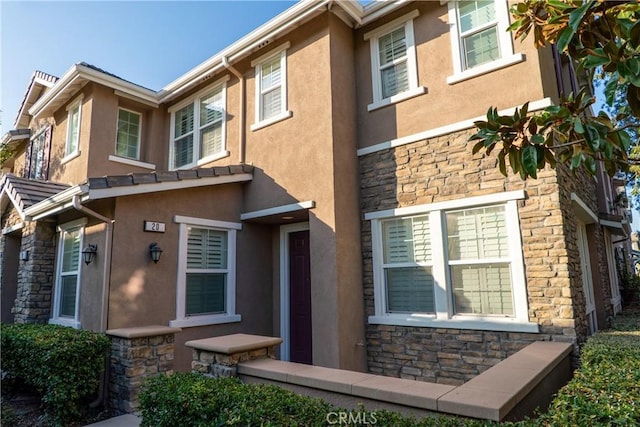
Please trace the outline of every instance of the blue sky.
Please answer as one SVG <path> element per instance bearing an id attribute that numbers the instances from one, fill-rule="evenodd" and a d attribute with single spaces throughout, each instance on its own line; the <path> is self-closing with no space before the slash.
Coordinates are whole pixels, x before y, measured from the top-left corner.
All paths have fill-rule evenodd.
<path id="1" fill-rule="evenodd" d="M 296 3 L 292 1 L 261 0 L 255 1 L 14 1 L 0 0 L 0 105 L 1 115 L 0 136 L 12 128 L 19 107 L 33 71 L 38 70 L 60 77 L 74 64 L 84 61 L 131 81 L 154 90 L 158 90 L 240 38 Z"/>

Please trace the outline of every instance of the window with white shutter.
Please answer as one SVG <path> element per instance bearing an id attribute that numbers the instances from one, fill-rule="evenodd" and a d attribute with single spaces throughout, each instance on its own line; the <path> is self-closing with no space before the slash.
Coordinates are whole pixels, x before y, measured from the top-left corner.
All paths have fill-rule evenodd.
<path id="1" fill-rule="evenodd" d="M 79 311 L 81 256 L 85 219 L 73 222 L 64 224 L 58 227 L 59 234 L 57 252 L 57 264 L 52 317 L 49 323 L 60 324 L 80 328 Z"/>
<path id="2" fill-rule="evenodd" d="M 116 146 L 115 155 L 132 159 L 139 159 L 139 153 L 141 134 L 141 115 L 133 111 L 121 108 L 118 109 L 118 116 L 116 138 Z"/>
<path id="3" fill-rule="evenodd" d="M 507 31 L 510 19 L 507 0 L 466 0 L 462 1 L 448 1 L 449 11 L 448 15 L 451 32 L 451 40 L 454 74 L 446 79 L 448 83 L 452 84 L 520 62 L 526 58 L 521 54 L 514 54 L 512 37 L 511 32 Z"/>
<path id="4" fill-rule="evenodd" d="M 522 190 L 364 214 L 371 222 L 372 235 L 375 314 L 368 318 L 371 323 L 396 325 L 535 332 L 539 326 L 529 322 L 524 266 L 516 201 L 525 197 Z"/>
<path id="5" fill-rule="evenodd" d="M 371 110 L 421 94 L 425 92 L 424 88 L 418 86 L 416 51 L 414 39 L 413 19 L 418 16 L 418 11 L 416 10 L 363 35 L 366 40 L 370 40 L 373 97 L 373 103 L 367 107 Z"/>
<path id="6" fill-rule="evenodd" d="M 240 321 L 240 316 L 235 313 L 235 296 L 236 234 L 241 228 L 241 224 L 198 218 L 176 216 L 173 221 L 180 224 L 180 248 L 177 284 L 176 319 L 170 322 L 171 326 L 184 327 Z"/>
<path id="7" fill-rule="evenodd" d="M 226 81 L 230 78 L 227 76 L 206 89 L 196 94 L 194 98 L 170 108 L 171 116 L 171 132 L 170 169 L 184 169 L 193 167 L 216 160 L 229 154 L 226 150 L 225 137 L 226 109 Z"/>
<path id="8" fill-rule="evenodd" d="M 62 160 L 63 163 L 76 157 L 79 155 L 80 132 L 82 105 L 83 96 L 82 95 L 67 106 L 67 129 L 65 146 L 64 157 Z"/>
<path id="9" fill-rule="evenodd" d="M 292 113 L 287 110 L 287 50 L 290 45 L 288 42 L 283 45 L 252 61 L 251 64 L 255 69 L 255 123 L 250 127 L 253 131 L 277 122 L 286 118 L 291 117 Z"/>

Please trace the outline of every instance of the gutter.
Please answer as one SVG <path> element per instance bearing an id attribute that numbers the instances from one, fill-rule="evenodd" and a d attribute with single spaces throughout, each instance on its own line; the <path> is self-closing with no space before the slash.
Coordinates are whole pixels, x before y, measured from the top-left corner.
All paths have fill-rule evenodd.
<path id="1" fill-rule="evenodd" d="M 113 228 L 114 220 L 101 215 L 81 204 L 80 195 L 74 195 L 72 199 L 72 206 L 78 211 L 93 217 L 102 221 L 106 224 L 105 249 L 104 251 L 105 255 L 103 271 L 103 280 L 101 304 L 100 333 L 107 331 L 108 309 L 108 301 L 112 247 L 113 233 Z M 106 399 L 106 395 L 105 391 L 108 378 L 108 355 L 105 361 L 105 367 L 101 376 L 100 384 L 97 399 L 90 403 L 90 407 L 94 408 L 103 403 Z"/>
<path id="2" fill-rule="evenodd" d="M 222 60 L 223 66 L 238 78 L 240 87 L 239 110 L 239 139 L 238 143 L 239 163 L 244 165 L 245 161 L 246 134 L 245 111 L 245 78 L 240 72 L 229 63 L 227 57 L 223 55 Z"/>

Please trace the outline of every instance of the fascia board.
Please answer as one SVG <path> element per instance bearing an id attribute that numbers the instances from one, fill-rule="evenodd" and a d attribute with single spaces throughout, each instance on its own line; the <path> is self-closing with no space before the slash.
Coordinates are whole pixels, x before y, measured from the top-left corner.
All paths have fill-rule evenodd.
<path id="1" fill-rule="evenodd" d="M 385 1 L 373 2 L 364 7 L 363 11 L 363 15 L 361 21 L 362 26 L 366 25 L 400 8 L 405 6 L 411 2 L 410 0 L 399 0 L 394 2 Z"/>
<path id="2" fill-rule="evenodd" d="M 62 209 L 67 204 L 71 203 L 74 196 L 88 193 L 88 187 L 85 185 L 76 185 L 60 192 L 31 206 L 24 211 L 25 215 L 32 220 L 36 220 L 47 216 Z"/>
<path id="3" fill-rule="evenodd" d="M 74 81 L 79 76 L 78 65 L 74 64 L 50 89 L 47 93 L 36 102 L 32 106 L 28 111 L 31 116 L 35 116 L 47 106 L 63 89 Z"/>
<path id="4" fill-rule="evenodd" d="M 82 197 L 82 201 L 97 200 L 116 197 L 145 194 L 166 191 L 201 187 L 233 183 L 240 183 L 250 181 L 254 178 L 252 174 L 235 174 L 221 176 L 201 178 L 189 180 L 162 182 L 158 183 L 140 184 L 92 190 Z"/>
<path id="5" fill-rule="evenodd" d="M 329 0 L 316 1 L 312 0 L 299 2 L 248 34 L 172 82 L 159 91 L 159 102 L 165 103 L 197 83 L 200 77 L 210 73 L 214 73 L 225 67 L 222 63 L 224 57 L 229 61 L 237 59 L 250 52 L 253 48 L 275 36 L 308 14 L 322 10 L 329 2 Z"/>

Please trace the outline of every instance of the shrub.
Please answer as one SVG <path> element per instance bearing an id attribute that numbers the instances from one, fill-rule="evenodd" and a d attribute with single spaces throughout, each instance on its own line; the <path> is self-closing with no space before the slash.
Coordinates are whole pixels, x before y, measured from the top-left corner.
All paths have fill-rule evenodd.
<path id="1" fill-rule="evenodd" d="M 110 348 L 110 341 L 104 334 L 54 325 L 20 324 L 0 325 L 0 341 L 2 368 L 6 375 L 7 385 L 16 384 L 22 382 L 33 387 L 41 394 L 45 410 L 55 425 L 63 425 L 81 415 L 82 402 L 97 390 L 100 374 L 104 368 L 105 359 Z"/>

